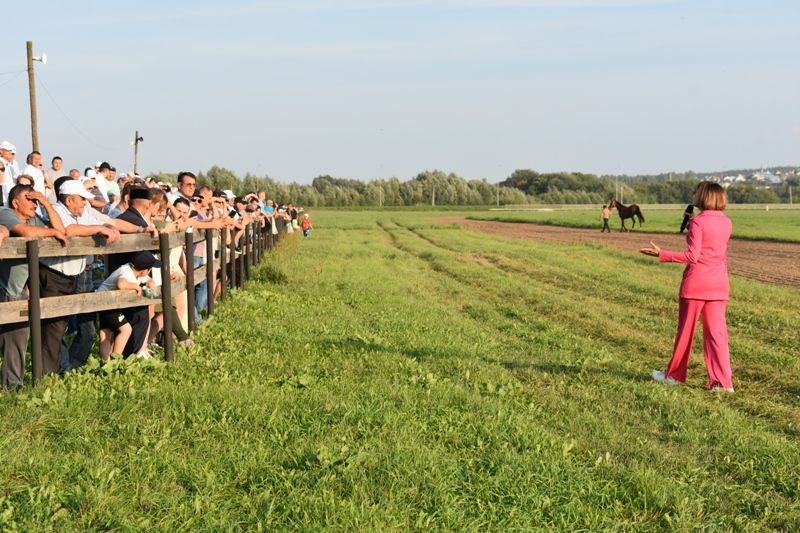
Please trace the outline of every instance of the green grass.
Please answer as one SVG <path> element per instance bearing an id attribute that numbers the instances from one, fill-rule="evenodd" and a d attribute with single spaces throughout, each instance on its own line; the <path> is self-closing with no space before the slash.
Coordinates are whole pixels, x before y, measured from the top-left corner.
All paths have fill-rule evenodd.
<path id="1" fill-rule="evenodd" d="M 764 207 L 731 205 L 725 214 L 733 221 L 734 238 L 769 240 L 791 242 L 800 242 L 800 209 L 789 209 L 785 206 L 770 206 L 770 211 Z M 469 218 L 510 222 L 531 222 L 541 224 L 582 228 L 602 228 L 599 205 L 594 208 L 565 206 L 552 208 L 548 207 L 529 208 L 522 210 L 507 210 L 470 213 Z M 654 206 L 642 205 L 642 210 L 645 220 L 642 231 L 662 233 L 676 233 L 680 227 L 685 206 Z M 621 226 L 619 217 L 615 209 L 608 225 L 614 230 L 619 230 Z M 626 226 L 631 228 L 631 221 L 626 219 Z M 640 227 L 637 219 L 636 230 Z"/>
<path id="2" fill-rule="evenodd" d="M 715 395 L 704 391 L 705 375 L 699 351 L 690 367 L 688 386 L 670 388 L 649 381 L 649 371 L 666 365 L 675 328 L 680 268 L 597 245 L 561 246 L 493 237 L 431 222 L 427 213 L 319 212 L 312 239 L 296 238 L 260 268 L 246 291 L 236 291 L 197 336 L 199 347 L 177 353 L 177 363 L 118 363 L 73 374 L 20 394 L 0 393 L 3 427 L 0 437 L 0 529 L 71 531 L 88 529 L 227 530 L 629 530 L 797 530 L 800 526 L 800 419 L 800 345 L 797 341 L 798 291 L 733 278 L 729 322 L 736 394 Z"/>

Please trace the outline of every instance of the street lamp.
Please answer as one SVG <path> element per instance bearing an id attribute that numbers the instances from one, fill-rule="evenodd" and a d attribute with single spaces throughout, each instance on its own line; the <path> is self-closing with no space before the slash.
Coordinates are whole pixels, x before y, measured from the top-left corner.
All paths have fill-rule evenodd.
<path id="1" fill-rule="evenodd" d="M 133 143 L 134 149 L 134 174 L 138 174 L 138 144 L 143 141 L 143 137 L 139 135 L 139 131 L 135 131 L 135 135 Z"/>
<path id="2" fill-rule="evenodd" d="M 26 41 L 27 57 L 27 64 L 29 88 L 31 119 L 32 151 L 39 151 L 38 134 L 37 108 L 36 103 L 34 70 L 33 61 L 39 61 L 44 65 L 47 61 L 47 55 L 43 53 L 41 56 L 33 56 L 33 46 L 31 41 Z"/>

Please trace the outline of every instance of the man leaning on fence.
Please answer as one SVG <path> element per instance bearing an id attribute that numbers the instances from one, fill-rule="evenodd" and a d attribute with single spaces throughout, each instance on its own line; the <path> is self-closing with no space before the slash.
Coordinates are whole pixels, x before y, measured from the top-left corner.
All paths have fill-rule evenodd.
<path id="1" fill-rule="evenodd" d="M 59 202 L 53 207 L 63 225 L 67 236 L 85 236 L 100 235 L 106 238 L 108 243 L 117 242 L 120 237 L 119 231 L 112 224 L 106 224 L 96 216 L 93 209 L 85 210 L 87 200 L 94 198 L 82 184 L 74 180 L 67 180 L 60 185 L 58 193 Z M 78 278 L 86 271 L 87 255 L 40 258 L 40 288 L 42 297 L 71 295 L 76 292 Z M 61 370 L 61 343 L 67 328 L 68 316 L 43 320 L 42 337 L 43 370 L 45 374 L 56 373 Z"/>
<path id="2" fill-rule="evenodd" d="M 10 190 L 8 196 L 8 207 L 0 208 L 0 225 L 9 231 L 12 236 L 33 238 L 54 237 L 64 245 L 66 244 L 65 230 L 58 215 L 42 194 L 33 190 L 33 186 L 17 185 Z M 14 324 L 7 324 L 0 326 L 0 349 L 3 353 L 2 382 L 3 387 L 14 388 L 22 386 L 25 367 L 25 357 L 30 329 L 27 321 Z M 26 286 L 29 282 L 28 265 L 26 259 L 2 259 L 0 263 L 0 301 L 11 301 L 28 299 L 28 292 Z M 51 221 L 50 226 L 36 215 L 37 204 L 42 206 Z M 38 283 L 39 279 L 31 282 Z"/>
<path id="3" fill-rule="evenodd" d="M 60 203 L 55 206 L 60 215 L 68 235 L 86 234 L 91 235 L 103 232 L 99 230 L 91 234 L 91 229 L 87 232 L 83 226 L 104 226 L 115 229 L 124 234 L 141 232 L 141 228 L 122 220 L 110 218 L 91 207 L 88 201 L 84 201 L 83 211 L 77 215 L 72 213 L 73 209 L 77 214 L 78 199 L 64 197 L 65 203 Z M 87 360 L 93 344 L 96 332 L 95 323 L 96 312 L 80 313 L 72 318 L 75 334 L 69 346 L 64 338 L 61 347 L 61 371 L 68 371 L 81 367 Z M 74 294 L 93 292 L 92 262 L 94 261 L 94 254 L 86 256 L 83 270 L 78 275 Z M 68 182 L 81 183 L 68 177 L 63 177 L 56 180 L 54 184 L 57 196 L 61 193 L 62 186 Z M 66 189 L 71 190 L 75 189 L 73 185 L 68 185 Z"/>

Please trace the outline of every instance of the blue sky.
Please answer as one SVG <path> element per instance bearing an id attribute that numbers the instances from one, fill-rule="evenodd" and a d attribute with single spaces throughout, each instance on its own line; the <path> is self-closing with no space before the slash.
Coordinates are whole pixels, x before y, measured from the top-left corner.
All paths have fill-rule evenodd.
<path id="1" fill-rule="evenodd" d="M 33 40 L 35 54 L 48 53 L 47 65 L 36 64 L 40 146 L 46 158 L 60 153 L 68 166 L 82 168 L 101 158 L 124 170 L 132 169 L 131 141 L 137 128 L 146 140 L 140 147 L 140 172 L 204 170 L 215 164 L 284 181 L 308 183 L 320 173 L 363 180 L 395 176 L 405 180 L 428 168 L 454 172 L 467 178 L 505 179 L 515 168 L 630 174 L 800 164 L 800 1 L 682 0 L 328 0 L 195 2 L 157 2 L 146 0 L 122 4 L 107 2 L 17 2 L 0 35 L 0 97 L 6 104 L 0 127 L 0 137 L 14 143 L 23 156 L 31 147 L 24 41 Z"/>

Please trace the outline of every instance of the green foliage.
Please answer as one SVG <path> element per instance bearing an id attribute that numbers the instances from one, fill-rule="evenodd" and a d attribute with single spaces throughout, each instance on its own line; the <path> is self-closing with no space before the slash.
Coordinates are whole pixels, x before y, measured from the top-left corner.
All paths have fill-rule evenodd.
<path id="1" fill-rule="evenodd" d="M 217 190 L 232 189 L 238 196 L 253 191 L 267 191 L 269 197 L 279 203 L 292 202 L 297 205 L 312 207 L 324 206 L 337 207 L 396 206 L 409 206 L 423 204 L 450 205 L 482 205 L 495 204 L 498 200 L 503 205 L 528 203 L 533 200 L 514 188 L 494 186 L 483 180 L 466 180 L 452 173 L 446 174 L 440 171 L 423 172 L 407 182 L 402 182 L 397 178 L 375 180 L 365 183 L 357 180 L 340 178 L 325 175 L 314 178 L 311 185 L 306 185 L 278 183 L 267 177 L 262 178 L 247 174 L 242 181 L 230 170 L 214 166 L 206 173 L 198 174 L 199 183 Z"/>
<path id="2" fill-rule="evenodd" d="M 732 187 L 728 189 L 728 197 L 730 203 L 780 203 L 780 198 L 772 189 L 759 189 L 752 185 L 742 185 L 737 187 Z"/>
<path id="3" fill-rule="evenodd" d="M 260 177 L 250 174 L 241 179 L 231 170 L 214 166 L 208 172 L 198 174 L 198 182 L 218 190 L 231 189 L 238 195 L 256 191 L 267 191 L 269 197 L 277 202 L 312 207 L 392 207 L 430 205 L 467 206 L 487 205 L 563 204 L 589 204 L 606 203 L 617 194 L 627 203 L 652 203 L 673 204 L 688 203 L 698 180 L 693 172 L 652 177 L 602 177 L 576 172 L 540 173 L 530 169 L 517 169 L 501 184 L 490 184 L 485 180 L 467 180 L 454 173 L 447 173 L 437 170 L 421 172 L 413 178 L 404 182 L 395 177 L 364 182 L 358 180 L 322 175 L 314 178 L 311 185 L 279 183 L 266 176 Z M 793 176 L 783 184 L 772 189 L 758 189 L 751 185 L 731 187 L 729 193 L 731 203 L 776 203 L 789 201 L 789 186 L 797 181 Z M 174 183 L 175 175 L 161 173 L 156 175 L 157 179 Z"/>
<path id="4" fill-rule="evenodd" d="M 698 180 L 680 180 L 676 180 L 653 183 L 638 183 L 631 185 L 634 192 L 631 201 L 639 203 L 670 204 L 687 204 L 691 202 Z M 752 203 L 750 202 L 740 202 L 743 203 Z"/>
<path id="5" fill-rule="evenodd" d="M 501 184 L 519 189 L 530 195 L 540 196 L 544 203 L 595 203 L 605 201 L 614 195 L 614 184 L 609 181 L 602 180 L 595 176 L 590 174 L 561 172 L 541 174 L 529 169 L 518 169 Z"/>
<path id="6" fill-rule="evenodd" d="M 728 318 L 737 392 L 732 396 L 707 394 L 702 360 L 696 352 L 686 387 L 667 387 L 648 381 L 650 370 L 665 365 L 674 335 L 680 267 L 597 246 L 561 246 L 493 237 L 430 221 L 436 213 L 320 211 L 316 214 L 314 238 L 287 240 L 256 272 L 246 290 L 236 290 L 201 329 L 191 350 L 180 350 L 173 365 L 137 361 L 113 362 L 105 372 L 99 364 L 19 393 L 0 392 L 3 425 L 0 435 L 0 529 L 13 531 L 140 530 L 406 530 L 505 531 L 798 530 L 800 526 L 800 450 L 797 422 L 800 346 L 797 342 L 798 292 L 733 278 Z"/>

